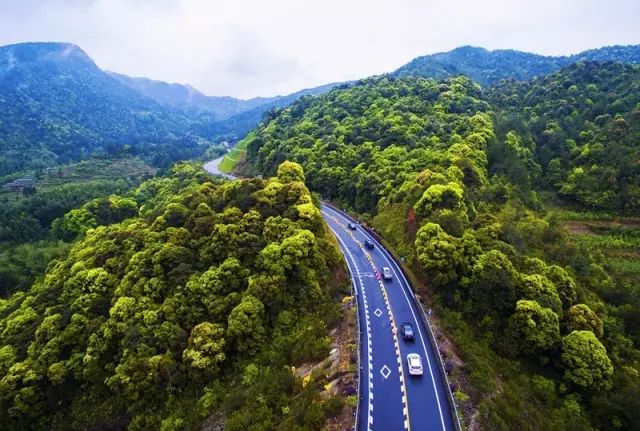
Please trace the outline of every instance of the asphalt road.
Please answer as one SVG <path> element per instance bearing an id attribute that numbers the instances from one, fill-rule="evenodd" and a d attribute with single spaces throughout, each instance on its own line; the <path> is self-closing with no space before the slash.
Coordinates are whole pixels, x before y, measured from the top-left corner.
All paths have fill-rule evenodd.
<path id="1" fill-rule="evenodd" d="M 438 371 L 436 355 L 426 333 L 427 329 L 420 319 L 412 290 L 398 267 L 379 243 L 359 226 L 354 231 L 348 228 L 349 218 L 323 204 L 322 211 L 324 219 L 337 238 L 352 275 L 357 301 L 361 334 L 361 345 L 360 398 L 357 415 L 358 430 L 398 431 L 403 430 L 454 430 L 452 418 L 447 401 L 446 388 Z M 424 372 L 423 376 L 410 376 L 406 359 L 408 353 L 417 353 L 421 356 Z M 399 325 L 403 322 L 411 323 L 416 333 L 415 342 L 404 341 L 399 331 Z M 393 280 L 382 281 L 381 268 L 385 266 L 392 268 Z M 363 244 L 366 238 L 374 242 L 374 250 L 368 250 Z"/>
<path id="2" fill-rule="evenodd" d="M 203 167 L 209 174 L 223 177 L 232 180 L 236 178 L 232 175 L 224 173 L 219 170 L 219 164 L 221 163 L 225 156 L 222 156 L 218 158 L 205 163 Z"/>

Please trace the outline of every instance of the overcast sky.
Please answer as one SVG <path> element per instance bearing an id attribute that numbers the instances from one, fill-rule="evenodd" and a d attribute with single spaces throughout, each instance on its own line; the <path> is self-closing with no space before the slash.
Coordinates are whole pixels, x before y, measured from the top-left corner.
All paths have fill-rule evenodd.
<path id="1" fill-rule="evenodd" d="M 640 44 L 640 0 L 468 0 L 365 0 L 226 0 L 0 0 L 0 45 L 29 41 L 63 41 L 78 44 L 104 69 L 171 82 L 189 83 L 209 95 L 229 95 L 243 98 L 284 94 L 330 82 L 356 79 L 393 70 L 417 56 L 449 50 L 462 45 L 482 46 L 491 49 L 510 48 L 551 55 L 575 53 L 587 49 L 616 44 Z"/>

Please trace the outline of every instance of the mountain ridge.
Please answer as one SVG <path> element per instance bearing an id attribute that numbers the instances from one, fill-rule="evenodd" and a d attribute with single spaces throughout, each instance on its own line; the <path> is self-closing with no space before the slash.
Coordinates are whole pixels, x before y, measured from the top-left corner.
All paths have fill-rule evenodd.
<path id="1" fill-rule="evenodd" d="M 185 138 L 192 133 L 196 122 L 207 120 L 189 118 L 186 114 L 176 109 L 164 106 L 143 96 L 104 73 L 78 45 L 63 43 L 27 43 L 0 47 L 0 148 L 3 156 L 0 160 L 0 175 L 27 169 L 51 166 L 85 158 L 90 155 L 128 146 L 137 151 Z M 195 143 L 180 145 L 180 150 L 191 147 L 183 156 L 194 157 Z"/>
<path id="2" fill-rule="evenodd" d="M 394 71 L 392 75 L 398 77 L 415 76 L 439 79 L 459 75 L 466 75 L 484 86 L 489 86 L 503 79 L 529 80 L 537 76 L 550 74 L 578 61 L 619 61 L 625 63 L 640 63 L 640 45 L 617 45 L 587 50 L 576 54 L 565 56 L 548 56 L 510 49 L 489 50 L 485 48 L 466 45 L 449 51 L 417 57 Z"/>
<path id="3" fill-rule="evenodd" d="M 196 112 L 209 111 L 214 113 L 219 120 L 225 120 L 240 114 L 257 109 L 263 112 L 274 107 L 279 107 L 289 104 L 298 98 L 308 94 L 316 95 L 326 91 L 342 83 L 331 83 L 304 89 L 288 94 L 269 97 L 255 97 L 247 99 L 242 99 L 230 96 L 213 96 L 207 95 L 189 84 L 172 83 L 141 77 L 132 77 L 114 72 L 107 72 L 115 79 L 142 95 L 158 102 L 178 108 Z M 268 109 L 259 109 L 264 106 Z"/>

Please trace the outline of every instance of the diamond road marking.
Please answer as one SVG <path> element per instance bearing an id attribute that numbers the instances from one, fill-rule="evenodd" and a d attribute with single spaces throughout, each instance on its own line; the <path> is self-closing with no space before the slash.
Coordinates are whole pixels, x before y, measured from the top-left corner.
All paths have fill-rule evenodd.
<path id="1" fill-rule="evenodd" d="M 378 317 L 380 317 L 383 313 L 378 307 L 374 312 L 374 314 Z"/>
<path id="2" fill-rule="evenodd" d="M 387 379 L 391 373 L 391 371 L 388 366 L 384 365 L 380 371 L 384 379 Z"/>

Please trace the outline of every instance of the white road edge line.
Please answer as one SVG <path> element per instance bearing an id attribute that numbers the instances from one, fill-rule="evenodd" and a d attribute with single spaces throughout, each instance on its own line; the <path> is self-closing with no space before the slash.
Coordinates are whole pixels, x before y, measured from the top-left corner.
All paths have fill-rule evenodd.
<path id="1" fill-rule="evenodd" d="M 327 222 L 327 225 L 334 235 L 343 246 L 343 255 L 349 267 L 355 267 L 355 271 L 354 274 L 358 276 L 359 279 L 363 302 L 365 309 L 365 314 L 367 337 L 367 348 L 368 352 L 367 356 L 368 368 L 368 385 L 369 389 L 368 400 L 368 415 L 367 430 L 372 431 L 373 417 L 371 413 L 373 410 L 373 393 L 372 360 L 372 351 L 370 325 L 368 313 L 368 308 L 366 294 L 357 264 L 354 259 L 345 243 L 331 226 Z M 358 399 L 358 407 L 355 415 L 359 415 L 359 406 L 360 402 Z"/>

